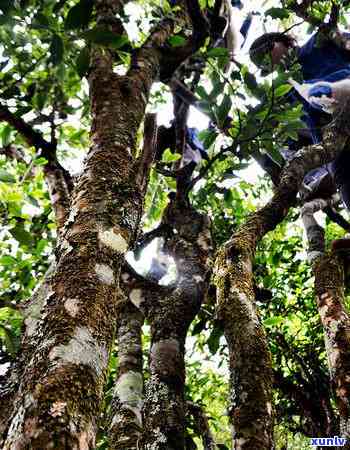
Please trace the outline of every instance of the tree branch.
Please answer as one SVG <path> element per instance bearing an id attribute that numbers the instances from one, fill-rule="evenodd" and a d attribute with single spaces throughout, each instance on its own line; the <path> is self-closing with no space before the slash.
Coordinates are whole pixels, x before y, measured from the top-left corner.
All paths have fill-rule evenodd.
<path id="1" fill-rule="evenodd" d="M 210 429 L 209 424 L 208 418 L 205 413 L 201 406 L 188 400 L 186 404 L 190 414 L 192 415 L 196 429 L 195 431 L 202 440 L 204 450 L 216 450 L 216 444 Z"/>
<path id="2" fill-rule="evenodd" d="M 60 231 L 63 227 L 67 217 L 70 200 L 70 194 L 73 188 L 73 182 L 70 174 L 58 161 L 56 155 L 56 142 L 49 142 L 45 140 L 41 133 L 30 126 L 20 117 L 18 117 L 5 106 L 0 104 L 0 121 L 5 121 L 15 129 L 26 141 L 28 145 L 35 148 L 38 156 L 42 156 L 48 161 L 45 165 L 43 169 L 51 200 L 52 206 L 54 210 L 58 229 Z"/>

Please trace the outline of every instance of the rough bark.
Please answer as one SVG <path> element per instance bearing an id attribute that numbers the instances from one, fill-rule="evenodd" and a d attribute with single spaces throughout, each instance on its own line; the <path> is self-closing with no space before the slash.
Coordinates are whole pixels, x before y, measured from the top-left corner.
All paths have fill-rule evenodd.
<path id="1" fill-rule="evenodd" d="M 313 269 L 315 277 L 315 289 L 317 305 L 324 331 L 325 341 L 332 386 L 334 393 L 340 417 L 340 428 L 341 436 L 348 439 L 348 443 L 346 448 L 350 448 L 350 335 L 350 318 L 344 303 L 344 278 L 343 263 L 337 255 L 331 253 L 323 255 L 314 262 Z"/>
<path id="2" fill-rule="evenodd" d="M 19 308 L 22 310 L 24 319 L 23 324 L 22 345 L 18 356 L 8 371 L 6 383 L 0 388 L 0 447 L 3 443 L 4 435 L 13 411 L 14 406 L 13 402 L 26 362 L 26 360 L 33 350 L 33 343 L 30 338 L 37 326 L 45 303 L 46 294 L 51 282 L 51 276 L 55 268 L 55 263 L 52 263 L 46 273 L 44 278 L 39 286 L 34 291 L 31 298 Z"/>
<path id="3" fill-rule="evenodd" d="M 90 76 L 90 87 L 92 116 L 91 147 L 86 159 L 84 169 L 74 189 L 69 217 L 65 224 L 61 245 L 57 252 L 59 259 L 46 300 L 46 304 L 40 325 L 31 338 L 37 345 L 26 366 L 15 405 L 15 410 L 3 449 L 46 448 L 92 449 L 95 445 L 98 411 L 101 401 L 110 347 L 113 339 L 117 283 L 122 256 L 133 238 L 138 225 L 142 209 L 142 197 L 139 186 L 135 182 L 136 171 L 133 157 L 137 132 L 143 117 L 151 85 L 159 71 L 161 54 L 158 49 L 172 32 L 174 21 L 167 21 L 158 29 L 138 52 L 136 63 L 125 77 L 118 77 L 113 71 L 111 55 L 98 49 L 94 51 L 93 65 Z M 119 2 L 102 2 L 97 4 L 98 13 L 114 15 Z"/>
<path id="4" fill-rule="evenodd" d="M 340 417 L 340 430 L 342 437 L 350 438 L 350 322 L 350 318 L 344 303 L 344 263 L 338 253 L 326 253 L 324 230 L 316 221 L 313 214 L 326 206 L 327 202 L 321 199 L 317 199 L 304 205 L 302 209 L 302 216 L 309 244 L 308 255 L 315 277 L 315 290 L 318 309 L 323 327 L 331 381 Z M 346 448 L 350 448 L 349 442 Z"/>
<path id="5" fill-rule="evenodd" d="M 322 144 L 305 147 L 299 151 L 282 172 L 279 184 L 272 199 L 261 209 L 250 216 L 245 223 L 234 234 L 230 240 L 219 253 L 216 262 L 216 275 L 218 290 L 218 316 L 222 321 L 229 350 L 231 379 L 230 416 L 233 426 L 233 448 L 237 450 L 270 450 L 273 446 L 273 422 L 271 357 L 269 352 L 265 333 L 260 322 L 255 305 L 253 282 L 252 264 L 257 244 L 267 232 L 273 230 L 285 217 L 289 209 L 293 205 L 301 182 L 305 173 L 313 168 L 318 167 L 334 159 L 346 145 L 349 133 L 349 126 L 347 118 L 348 105 L 337 119 L 326 130 Z"/>
<path id="6" fill-rule="evenodd" d="M 113 391 L 113 395 L 109 417 L 110 421 L 108 433 L 109 437 L 109 450 L 121 449 L 130 450 L 137 450 L 141 436 L 142 428 L 143 375 L 142 370 L 142 345 L 141 341 L 142 327 L 144 319 L 142 314 L 139 309 L 128 300 L 124 300 L 118 308 L 120 317 L 117 334 L 118 362 L 118 373 Z"/>
<path id="7" fill-rule="evenodd" d="M 185 422 L 186 406 L 184 398 L 185 369 L 184 358 L 186 334 L 190 325 L 198 311 L 206 291 L 207 259 L 211 249 L 211 244 L 208 219 L 198 213 L 186 202 L 172 200 L 166 210 L 163 220 L 166 229 L 174 231 L 166 239 L 165 249 L 169 255 L 174 257 L 177 270 L 177 280 L 172 286 L 161 286 L 157 284 L 133 279 L 127 274 L 123 274 L 122 278 L 130 300 L 143 312 L 151 327 L 150 376 L 146 384 L 143 412 L 144 428 L 141 448 L 156 450 L 180 450 L 185 448 Z"/>
<path id="8" fill-rule="evenodd" d="M 208 418 L 202 408 L 198 405 L 191 402 L 187 402 L 187 407 L 189 412 L 192 416 L 194 421 L 195 427 L 195 432 L 201 437 L 204 450 L 216 450 L 217 447 L 209 426 Z"/>
<path id="9" fill-rule="evenodd" d="M 145 424 L 144 433 L 144 449 L 175 450 L 185 449 L 185 419 L 186 407 L 184 399 L 185 370 L 184 357 L 186 336 L 189 327 L 198 312 L 204 297 L 206 288 L 205 277 L 207 269 L 207 259 L 211 244 L 208 219 L 200 215 L 188 205 L 181 204 L 171 202 L 165 214 L 165 221 L 177 231 L 176 235 L 167 241 L 166 248 L 169 254 L 174 257 L 178 275 L 175 288 L 170 295 L 158 297 L 158 302 L 149 303 L 146 315 L 151 327 L 150 376 L 146 386 L 144 409 Z"/>
<path id="10" fill-rule="evenodd" d="M 110 348 L 114 337 L 116 310 L 116 294 L 122 257 L 136 233 L 142 210 L 142 190 L 135 180 L 138 166 L 134 160 L 137 131 L 143 118 L 151 86 L 164 62 L 164 53 L 160 50 L 177 25 L 186 23 L 185 16 L 180 14 L 180 21 L 166 20 L 161 23 L 142 47 L 135 54 L 134 62 L 126 76 L 119 76 L 113 72 L 112 53 L 94 47 L 89 81 L 92 117 L 91 144 L 82 173 L 73 191 L 69 217 L 65 224 L 57 253 L 58 263 L 45 299 L 44 311 L 39 326 L 30 338 L 37 345 L 27 362 L 15 404 L 15 410 L 3 449 L 46 448 L 86 450 L 94 448 L 98 414 L 101 402 Z M 119 1 L 96 1 L 97 23 L 106 23 L 106 17 L 114 18 L 119 6 Z M 179 62 L 195 49 L 191 46 L 175 62 Z"/>

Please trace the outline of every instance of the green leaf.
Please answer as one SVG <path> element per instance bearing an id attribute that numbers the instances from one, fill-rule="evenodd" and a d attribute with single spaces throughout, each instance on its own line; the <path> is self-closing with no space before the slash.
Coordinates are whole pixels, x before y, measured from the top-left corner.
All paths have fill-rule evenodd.
<path id="1" fill-rule="evenodd" d="M 208 51 L 206 55 L 208 56 L 206 57 L 227 57 L 229 56 L 229 52 L 227 48 L 217 47 L 209 50 Z"/>
<path id="2" fill-rule="evenodd" d="M 193 328 L 192 333 L 193 336 L 197 334 L 198 334 L 205 329 L 206 324 L 206 320 L 202 319 L 200 321 L 195 324 Z"/>
<path id="3" fill-rule="evenodd" d="M 14 5 L 14 0 L 1 0 L 0 5 L 0 10 L 2 10 L 5 15 L 12 9 L 13 9 Z"/>
<path id="4" fill-rule="evenodd" d="M 0 258 L 0 264 L 4 266 L 15 266 L 13 265 L 17 264 L 17 260 L 13 257 L 8 255 L 5 255 Z"/>
<path id="5" fill-rule="evenodd" d="M 0 169 L 0 181 L 7 183 L 15 183 L 16 181 L 16 179 L 9 173 L 2 169 Z"/>
<path id="6" fill-rule="evenodd" d="M 285 8 L 272 7 L 265 12 L 265 16 L 269 16 L 275 19 L 286 19 L 288 18 L 290 14 L 288 10 Z"/>
<path id="7" fill-rule="evenodd" d="M 43 14 L 39 12 L 38 12 L 34 20 L 34 24 L 38 24 L 40 28 L 49 28 L 50 23 L 48 18 Z"/>
<path id="8" fill-rule="evenodd" d="M 44 166 L 48 163 L 47 159 L 46 159 L 43 157 L 39 157 L 34 160 L 34 164 L 38 166 Z"/>
<path id="9" fill-rule="evenodd" d="M 183 37 L 178 35 L 174 36 L 169 37 L 168 42 L 172 47 L 179 47 L 185 45 L 186 41 L 187 40 Z"/>
<path id="10" fill-rule="evenodd" d="M 168 147 L 163 153 L 162 157 L 162 161 L 167 162 L 173 162 L 178 160 L 181 159 L 181 155 L 177 153 L 172 153 Z"/>
<path id="11" fill-rule="evenodd" d="M 249 72 L 246 72 L 244 75 L 244 82 L 249 90 L 254 91 L 258 86 L 255 76 Z"/>
<path id="12" fill-rule="evenodd" d="M 1 333 L 0 336 L 2 335 L 6 348 L 6 349 L 10 355 L 14 356 L 16 353 L 18 349 L 18 343 L 19 345 L 18 339 L 12 331 L 9 326 L 6 326 L 2 324 L 0 324 L 0 329 Z"/>
<path id="13" fill-rule="evenodd" d="M 215 354 L 217 351 L 219 347 L 220 343 L 220 339 L 223 334 L 223 330 L 220 327 L 216 326 L 215 326 L 210 335 L 207 342 L 209 349 L 212 354 Z"/>
<path id="14" fill-rule="evenodd" d="M 109 46 L 116 49 L 120 48 L 125 45 L 129 41 L 127 36 L 123 35 L 124 36 L 118 35 L 107 29 L 99 27 L 96 27 L 83 33 L 82 37 L 87 40 L 103 46 Z"/>
<path id="15" fill-rule="evenodd" d="M 41 111 L 44 107 L 47 100 L 47 96 L 45 92 L 44 91 L 40 91 L 36 93 L 33 99 L 33 103 L 34 103 L 37 109 Z"/>
<path id="16" fill-rule="evenodd" d="M 88 46 L 85 46 L 81 51 L 78 56 L 76 63 L 76 68 L 80 78 L 83 78 L 88 72 L 90 64 L 90 50 Z"/>
<path id="17" fill-rule="evenodd" d="M 64 48 L 63 42 L 60 36 L 56 34 L 55 33 L 52 39 L 49 51 L 50 51 L 51 55 L 50 59 L 53 64 L 54 65 L 58 65 L 63 60 Z"/>
<path id="18" fill-rule="evenodd" d="M 202 141 L 205 148 L 208 149 L 215 141 L 218 135 L 216 131 L 211 129 L 212 130 L 205 130 L 201 131 L 198 135 L 198 138 Z"/>
<path id="19" fill-rule="evenodd" d="M 264 320 L 264 326 L 276 326 L 282 324 L 284 320 L 284 318 L 280 316 L 273 316 L 275 317 L 270 317 Z"/>
<path id="20" fill-rule="evenodd" d="M 29 247 L 32 245 L 33 241 L 32 236 L 29 232 L 25 230 L 23 224 L 18 224 L 13 228 L 9 230 L 10 234 L 22 245 L 25 245 Z"/>
<path id="21" fill-rule="evenodd" d="M 203 86 L 198 86 L 196 90 L 197 95 L 199 95 L 199 97 L 208 101 L 210 101 L 210 97 Z"/>
<path id="22" fill-rule="evenodd" d="M 39 255 L 40 255 L 47 245 L 48 243 L 49 242 L 45 239 L 40 239 L 36 246 L 36 254 Z"/>
<path id="23" fill-rule="evenodd" d="M 11 136 L 12 128 L 8 125 L 6 125 L 3 129 L 1 133 L 2 148 L 8 146 L 11 142 Z"/>
<path id="24" fill-rule="evenodd" d="M 232 105 L 232 101 L 229 95 L 225 94 L 223 99 L 220 105 L 216 110 L 216 113 L 218 121 L 218 125 L 221 127 L 224 123 L 228 115 Z"/>
<path id="25" fill-rule="evenodd" d="M 87 26 L 91 19 L 93 8 L 93 0 L 82 0 L 70 9 L 67 15 L 64 26 L 66 30 L 77 29 L 83 28 Z"/>
<path id="26" fill-rule="evenodd" d="M 275 97 L 279 97 L 283 96 L 289 92 L 292 88 L 293 87 L 289 84 L 284 84 L 282 85 L 277 87 L 274 92 Z"/>

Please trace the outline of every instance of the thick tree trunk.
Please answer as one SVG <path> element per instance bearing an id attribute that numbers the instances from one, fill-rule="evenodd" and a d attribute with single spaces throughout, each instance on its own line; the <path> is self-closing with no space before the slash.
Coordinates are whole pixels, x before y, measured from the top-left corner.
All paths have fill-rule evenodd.
<path id="1" fill-rule="evenodd" d="M 334 159 L 346 145 L 349 133 L 348 114 L 349 105 L 324 133 L 323 143 L 301 149 L 281 174 L 280 182 L 272 199 L 262 209 L 251 215 L 219 253 L 216 263 L 216 275 L 218 290 L 218 317 L 222 320 L 230 354 L 231 390 L 231 401 L 230 416 L 233 426 L 233 449 L 238 450 L 269 450 L 273 447 L 272 380 L 271 360 L 264 331 L 261 326 L 255 306 L 252 267 L 257 244 L 267 232 L 273 230 L 285 217 L 289 209 L 295 201 L 299 186 L 306 172 L 322 165 Z"/>
<path id="2" fill-rule="evenodd" d="M 65 224 L 57 251 L 58 263 L 45 299 L 44 314 L 29 343 L 37 346 L 28 359 L 15 403 L 15 409 L 4 446 L 6 450 L 31 448 L 39 450 L 45 448 L 86 450 L 94 448 L 99 408 L 101 403 L 109 355 L 115 331 L 117 290 L 121 263 L 130 243 L 135 237 L 142 211 L 144 180 L 137 177 L 139 164 L 134 161 L 137 133 L 143 118 L 151 86 L 164 66 L 165 52 L 161 50 L 176 25 L 189 25 L 189 18 L 182 8 L 175 20 L 163 20 L 140 49 L 135 53 L 132 66 L 126 76 L 119 76 L 113 72 L 113 52 L 103 48 L 94 48 L 89 79 L 92 117 L 91 146 L 81 175 L 74 189 L 69 216 Z M 116 16 L 122 1 L 96 1 L 97 24 L 108 26 L 116 34 L 123 33 Z M 165 65 L 165 73 L 171 76 L 172 70 L 196 48 L 192 42 L 169 64 Z"/>
<path id="3" fill-rule="evenodd" d="M 111 57 L 108 52 L 94 50 L 93 67 L 90 77 L 92 116 L 91 148 L 87 156 L 83 172 L 78 181 L 73 193 L 69 218 L 66 222 L 58 252 L 59 260 L 45 299 L 44 313 L 40 324 L 31 337 L 36 346 L 26 365 L 15 405 L 15 410 L 4 446 L 6 450 L 30 448 L 91 449 L 95 447 L 98 412 L 102 397 L 110 349 L 113 339 L 116 314 L 116 291 L 122 258 L 135 234 L 142 211 L 142 198 L 140 186 L 135 183 L 136 167 L 133 158 L 137 133 L 143 117 L 151 85 L 159 70 L 160 54 L 150 40 L 148 47 L 139 51 L 137 57 L 138 64 L 124 78 L 114 74 Z M 173 23 L 167 23 L 156 35 L 157 44 L 164 42 L 173 28 Z M 107 4 L 102 13 L 114 13 Z"/>
<path id="4" fill-rule="evenodd" d="M 229 350 L 230 379 L 231 391 L 229 412 L 233 427 L 234 450 L 244 449 L 269 450 L 273 447 L 272 441 L 273 431 L 272 380 L 271 358 L 265 332 L 260 322 L 255 306 L 255 299 L 253 286 L 252 265 L 250 257 L 241 250 L 233 239 L 231 248 L 221 252 L 217 260 L 218 268 L 217 272 L 218 278 L 217 288 L 218 302 L 218 318 L 222 320 L 225 335 Z"/>
<path id="5" fill-rule="evenodd" d="M 151 326 L 150 377 L 146 385 L 144 409 L 145 424 L 144 433 L 144 441 L 145 449 L 164 450 L 180 450 L 185 448 L 185 418 L 186 406 L 184 398 L 185 372 L 184 354 L 185 350 L 185 341 L 188 329 L 199 310 L 206 290 L 207 259 L 211 248 L 211 242 L 208 219 L 198 213 L 186 203 L 177 200 L 171 201 L 164 215 L 163 221 L 177 233 L 173 237 L 166 241 L 165 249 L 174 258 L 177 270 L 176 288 L 166 295 L 158 296 L 157 300 L 149 301 L 146 316 Z"/>

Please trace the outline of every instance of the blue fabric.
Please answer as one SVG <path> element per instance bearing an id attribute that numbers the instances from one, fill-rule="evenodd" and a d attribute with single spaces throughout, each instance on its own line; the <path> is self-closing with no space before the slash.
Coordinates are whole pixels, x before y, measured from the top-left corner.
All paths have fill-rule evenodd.
<path id="1" fill-rule="evenodd" d="M 241 45 L 241 49 L 243 47 L 246 41 L 250 27 L 251 27 L 253 15 L 250 13 L 249 13 L 243 22 L 243 23 L 240 29 L 240 33 L 243 37 L 244 39 Z"/>
<path id="2" fill-rule="evenodd" d="M 203 159 L 208 159 L 208 156 L 206 151 L 202 143 L 198 138 L 197 135 L 198 137 L 199 130 L 196 128 L 187 128 L 187 134 L 186 138 L 187 142 L 191 147 L 194 151 L 195 150 L 199 151 Z"/>
<path id="3" fill-rule="evenodd" d="M 237 7 L 237 8 L 241 9 L 243 8 L 243 4 L 241 0 L 231 0 L 231 4 L 233 7 Z"/>
<path id="4" fill-rule="evenodd" d="M 320 79 L 324 80 L 324 77 L 344 69 L 349 69 L 350 57 L 350 52 L 349 52 L 338 47 L 335 43 L 330 40 L 326 40 L 319 45 L 318 41 L 319 37 L 318 33 L 315 33 L 304 46 L 301 47 L 298 51 L 298 60 L 302 67 L 303 78 L 306 81 L 313 79 Z M 350 33 L 344 33 L 345 35 L 350 37 Z"/>
<path id="5" fill-rule="evenodd" d="M 313 86 L 312 86 L 309 91 L 309 96 L 317 97 L 321 97 L 324 95 L 328 97 L 332 97 L 332 89 L 330 85 L 321 84 L 317 84 Z"/>
<path id="6" fill-rule="evenodd" d="M 350 77 L 350 52 L 340 48 L 330 40 L 324 41 L 322 45 L 318 45 L 316 32 L 310 39 L 298 52 L 298 60 L 302 68 L 302 72 L 305 82 L 312 84 L 321 81 L 334 82 Z M 350 167 L 350 152 L 344 150 L 335 160 L 326 166 L 310 172 L 304 177 L 304 184 L 311 186 L 317 184 L 317 179 L 321 180 L 324 175 L 325 170 L 330 172 L 346 206 L 350 211 L 350 177 L 348 171 Z M 322 140 L 321 127 L 331 120 L 330 116 L 319 110 L 314 108 L 310 105 L 296 93 L 294 91 L 289 98 L 297 98 L 303 102 L 303 108 L 305 112 L 303 119 L 306 123 L 311 133 L 313 143 L 318 143 Z M 313 96 L 329 95 L 329 89 L 315 88 Z M 350 33 L 343 33 L 346 35 L 350 38 Z"/>
<path id="7" fill-rule="evenodd" d="M 302 68 L 302 72 L 305 82 L 312 84 L 321 81 L 335 82 L 350 77 L 350 52 L 339 48 L 336 44 L 329 40 L 326 41 L 320 46 L 317 41 L 318 35 L 316 32 L 303 47 L 298 50 L 298 60 Z M 290 100 L 297 99 L 303 103 L 305 114 L 303 118 L 311 132 L 313 143 L 319 143 L 322 139 L 321 127 L 327 120 L 327 114 L 322 111 L 319 107 L 313 107 L 294 91 L 290 95 Z M 350 38 L 350 33 L 344 33 L 344 34 Z M 330 119 L 328 115 L 328 123 Z"/>

